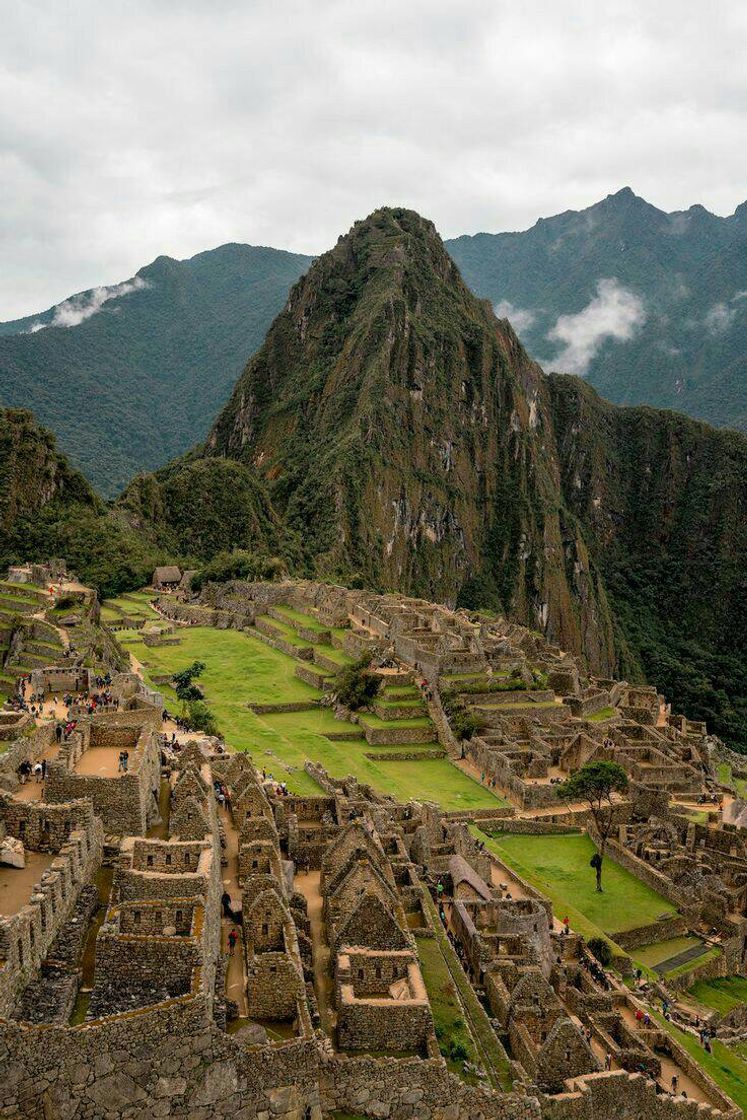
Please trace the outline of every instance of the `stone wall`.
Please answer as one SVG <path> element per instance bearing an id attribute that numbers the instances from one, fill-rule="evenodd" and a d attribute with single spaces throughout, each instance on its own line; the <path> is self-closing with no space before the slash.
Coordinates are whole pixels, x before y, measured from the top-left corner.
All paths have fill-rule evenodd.
<path id="1" fill-rule="evenodd" d="M 57 935 L 68 920 L 75 906 L 81 885 L 90 881 L 102 859 L 103 835 L 100 823 L 90 814 L 82 827 L 73 830 L 58 850 L 55 858 L 32 890 L 28 903 L 16 913 L 0 919 L 0 1014 L 7 1015 L 21 991 L 39 969 Z M 85 807 L 67 807 L 72 821 L 74 813 L 85 812 Z M 36 811 L 41 814 L 44 808 L 41 804 Z"/>

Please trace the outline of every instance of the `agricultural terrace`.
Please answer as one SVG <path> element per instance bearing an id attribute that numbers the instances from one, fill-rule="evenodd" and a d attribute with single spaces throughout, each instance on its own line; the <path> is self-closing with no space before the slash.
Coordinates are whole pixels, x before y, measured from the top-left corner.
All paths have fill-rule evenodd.
<path id="1" fill-rule="evenodd" d="M 360 727 L 336 719 L 329 709 L 316 707 L 323 693 L 294 675 L 298 661 L 248 633 L 200 626 L 178 629 L 179 645 L 146 646 L 135 630 L 119 636 L 121 643 L 142 665 L 145 679 L 164 694 L 169 704 L 177 711 L 177 699 L 165 680 L 198 658 L 207 665 L 199 683 L 229 747 L 250 752 L 257 766 L 266 768 L 277 780 L 286 780 L 291 791 L 298 794 L 319 794 L 319 786 L 303 769 L 306 760 L 318 761 L 334 778 L 351 775 L 400 800 L 412 798 L 435 800 L 444 810 L 496 808 L 506 803 L 452 765 L 446 757 L 400 761 L 366 758 L 366 752 L 384 756 L 394 748 L 368 744 Z M 419 754 L 439 749 L 435 732 L 426 715 L 396 723 L 414 731 L 412 744 L 399 745 L 395 751 Z M 249 705 L 297 703 L 308 702 L 308 710 L 265 714 L 253 713 Z M 393 726 L 375 716 L 364 715 L 365 724 L 377 728 Z M 324 656 L 341 663 L 346 655 L 325 645 Z M 347 733 L 356 738 L 335 742 L 327 736 Z M 293 620 L 290 616 L 282 637 L 290 641 Z"/>

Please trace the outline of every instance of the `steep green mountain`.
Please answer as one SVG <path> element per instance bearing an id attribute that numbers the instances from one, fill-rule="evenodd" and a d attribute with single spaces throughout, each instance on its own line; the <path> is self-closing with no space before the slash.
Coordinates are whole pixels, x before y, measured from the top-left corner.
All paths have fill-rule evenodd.
<path id="1" fill-rule="evenodd" d="M 747 438 L 663 411 L 614 408 L 575 377 L 548 377 L 530 360 L 512 330 L 468 290 L 431 224 L 410 211 L 384 209 L 359 223 L 296 284 L 260 350 L 250 360 L 200 453 L 158 475 L 161 532 L 177 525 L 187 541 L 191 517 L 198 529 L 221 519 L 226 487 L 202 491 L 193 473 L 188 484 L 174 479 L 200 462 L 243 467 L 250 493 L 267 489 L 274 516 L 302 542 L 295 569 L 470 606 L 492 607 L 541 630 L 564 647 L 585 654 L 597 673 L 620 672 L 664 686 L 677 704 L 747 750 L 743 633 L 746 569 Z M 248 547 L 246 524 L 233 529 L 233 511 L 219 547 Z M 118 505 L 132 506 L 132 487 Z"/>
<path id="2" fill-rule="evenodd" d="M 82 293 L 39 315 L 0 325 L 0 405 L 32 408 L 41 422 L 52 426 L 71 461 L 107 496 L 115 495 L 137 471 L 157 468 L 205 436 L 214 417 L 227 398 L 248 354 L 259 346 L 272 319 L 283 306 L 289 287 L 308 266 L 310 258 L 266 248 L 229 244 L 182 262 L 161 256 L 124 284 Z"/>
<path id="3" fill-rule="evenodd" d="M 446 244 L 469 286 L 511 319 L 527 349 L 545 368 L 584 375 L 607 399 L 620 404 L 644 403 L 678 410 L 718 425 L 747 430 L 747 202 L 723 219 L 696 205 L 684 212 L 664 213 L 626 188 L 581 212 L 569 211 L 539 222 L 525 232 L 462 236 Z"/>
<path id="4" fill-rule="evenodd" d="M 551 636 L 569 648 L 581 648 L 584 638 L 599 665 L 612 666 L 611 626 L 604 595 L 587 565 L 584 546 L 558 507 L 558 468 L 544 448 L 540 369 L 527 358 L 508 325 L 498 325 L 490 309 L 467 289 L 431 223 L 409 211 L 384 209 L 357 225 L 298 282 L 259 352 L 250 361 L 207 441 L 206 453 L 250 464 L 265 478 L 276 510 L 301 537 L 310 564 L 323 575 L 362 578 L 367 585 L 506 608 L 533 624 L 543 623 Z"/>
<path id="5" fill-rule="evenodd" d="M 744 638 L 747 623 L 747 439 L 740 432 L 720 431 L 675 413 L 645 407 L 621 408 L 610 405 L 580 379 L 555 374 L 546 379 L 560 463 L 562 500 L 581 525 L 591 556 L 603 578 L 616 622 L 617 671 L 635 678 L 641 672 L 692 718 L 703 719 L 729 742 L 747 751 L 747 655 Z"/>
<path id="6" fill-rule="evenodd" d="M 18 409 L 0 409 L 0 571 L 11 563 L 28 560 L 44 560 L 55 555 L 65 557 L 69 565 L 84 581 L 108 594 L 139 585 L 149 578 L 155 564 L 165 557 L 164 551 L 142 534 L 135 533 L 119 512 L 110 512 L 85 479 L 57 450 L 54 435 L 38 426 L 30 412 Z"/>
<path id="7" fill-rule="evenodd" d="M 141 475 L 135 478 L 115 506 L 115 511 L 129 527 L 172 555 L 180 556 L 191 566 L 201 564 L 222 552 L 237 549 L 246 549 L 265 556 L 281 555 L 290 560 L 300 557 L 298 544 L 293 534 L 289 533 L 272 506 L 265 486 L 254 470 L 239 462 L 222 458 L 209 459 L 190 454 L 153 474 Z"/>

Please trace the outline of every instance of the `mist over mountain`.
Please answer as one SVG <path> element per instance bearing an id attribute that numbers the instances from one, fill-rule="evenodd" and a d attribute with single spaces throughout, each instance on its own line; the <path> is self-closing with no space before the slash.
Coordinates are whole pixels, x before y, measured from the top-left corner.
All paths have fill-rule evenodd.
<path id="1" fill-rule="evenodd" d="M 620 404 L 644 403 L 680 411 L 718 425 L 747 430 L 747 203 L 723 219 L 696 205 L 685 211 L 666 214 L 625 188 L 588 208 L 540 220 L 527 232 L 467 235 L 446 243 L 468 284 L 479 296 L 491 299 L 499 316 L 509 317 L 528 350 L 545 368 L 582 375 L 607 399 Z"/>
<path id="2" fill-rule="evenodd" d="M 531 355 L 549 369 L 580 374 L 609 400 L 626 404 L 647 403 L 680 411 L 718 425 L 747 430 L 747 205 L 722 219 L 697 206 L 672 215 L 659 211 L 627 188 L 584 210 L 542 219 L 526 232 L 463 236 L 444 243 L 474 293 L 491 301 L 499 318 L 507 317 Z M 102 493 L 113 497 L 138 470 L 154 470 L 202 440 L 229 395 L 247 357 L 259 348 L 291 285 L 310 267 L 312 257 L 232 243 L 181 262 L 162 256 L 129 279 L 80 293 L 37 315 L 0 325 L 0 405 L 32 408 L 40 421 L 54 428 L 62 448 Z"/>
<path id="3" fill-rule="evenodd" d="M 32 408 L 39 421 L 53 428 L 70 459 L 106 496 L 115 495 L 137 471 L 154 469 L 203 439 L 219 408 L 223 405 L 248 355 L 261 344 L 270 322 L 283 305 L 289 287 L 308 266 L 311 258 L 268 248 L 229 244 L 183 261 L 161 256 L 126 282 L 81 293 L 40 314 L 0 325 L 0 405 Z"/>

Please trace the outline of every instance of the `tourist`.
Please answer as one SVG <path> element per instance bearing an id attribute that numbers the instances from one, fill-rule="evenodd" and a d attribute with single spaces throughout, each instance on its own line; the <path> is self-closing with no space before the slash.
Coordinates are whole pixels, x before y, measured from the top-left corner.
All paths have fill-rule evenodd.
<path id="1" fill-rule="evenodd" d="M 566 915 L 563 919 L 563 935 L 568 936 L 570 932 L 569 923 L 569 917 Z"/>
<path id="2" fill-rule="evenodd" d="M 238 935 L 235 929 L 232 928 L 229 933 L 228 938 L 229 954 L 232 956 L 234 952 L 235 946 L 238 939 Z"/>
<path id="3" fill-rule="evenodd" d="M 677 1096 L 678 1084 L 678 1076 L 675 1074 L 673 1074 L 671 1080 L 671 1092 L 673 1096 Z"/>
<path id="4" fill-rule="evenodd" d="M 58 745 L 61 743 L 63 730 L 62 725 L 58 723 L 55 728 L 55 737 Z"/>
<path id="5" fill-rule="evenodd" d="M 230 918 L 233 916 L 231 900 L 230 894 L 226 891 L 224 891 L 221 897 L 221 904 L 223 917 Z"/>
<path id="6" fill-rule="evenodd" d="M 611 1052 L 607 1051 L 605 1058 L 605 1070 L 610 1072 L 612 1063 L 612 1057 Z"/>
<path id="7" fill-rule="evenodd" d="M 47 770 L 47 761 L 45 757 L 41 762 L 42 770 L 42 781 L 46 780 Z"/>
<path id="8" fill-rule="evenodd" d="M 128 771 L 129 757 L 129 751 L 124 751 L 122 755 L 123 767 L 123 771 L 126 772 Z"/>
<path id="9" fill-rule="evenodd" d="M 120 750 L 118 757 L 118 772 L 124 771 L 124 752 Z"/>

